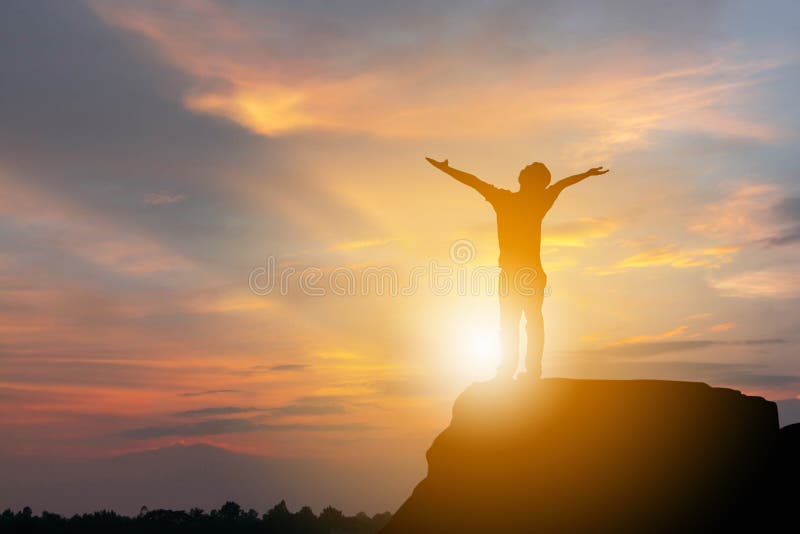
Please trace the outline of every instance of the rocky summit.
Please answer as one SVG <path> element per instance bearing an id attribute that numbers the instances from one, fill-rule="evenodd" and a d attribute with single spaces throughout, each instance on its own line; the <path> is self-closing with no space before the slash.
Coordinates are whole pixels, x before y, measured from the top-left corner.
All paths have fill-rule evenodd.
<path id="1" fill-rule="evenodd" d="M 715 531 L 738 527 L 765 527 L 778 520 L 795 478 L 788 457 L 794 457 L 800 433 L 780 430 L 776 405 L 762 398 L 700 383 L 645 380 L 620 381 L 552 379 L 526 381 L 493 381 L 471 385 L 456 401 L 450 425 L 435 440 L 427 453 L 428 473 L 382 532 L 387 533 L 421 533 L 599 531 Z"/>

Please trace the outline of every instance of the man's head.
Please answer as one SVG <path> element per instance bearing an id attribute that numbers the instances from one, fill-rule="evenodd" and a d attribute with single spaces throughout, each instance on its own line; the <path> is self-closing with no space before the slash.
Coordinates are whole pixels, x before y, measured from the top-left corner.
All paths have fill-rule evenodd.
<path id="1" fill-rule="evenodd" d="M 544 164 L 539 162 L 534 162 L 521 170 L 518 178 L 521 189 L 544 189 L 550 184 L 551 178 L 550 172 Z"/>

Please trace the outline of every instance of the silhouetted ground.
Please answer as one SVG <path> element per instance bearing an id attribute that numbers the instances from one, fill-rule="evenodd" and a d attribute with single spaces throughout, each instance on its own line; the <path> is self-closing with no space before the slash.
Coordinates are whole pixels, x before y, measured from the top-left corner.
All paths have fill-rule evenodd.
<path id="1" fill-rule="evenodd" d="M 775 403 L 699 383 L 655 381 L 603 381 L 549 379 L 526 382 L 490 382 L 472 385 L 456 401 L 450 426 L 436 438 L 427 455 L 429 473 L 395 514 L 347 516 L 329 506 L 317 517 L 308 506 L 292 514 L 283 501 L 263 515 L 230 502 L 212 512 L 155 510 L 128 517 L 105 511 L 66 518 L 45 512 L 35 517 L 29 509 L 0 513 L 0 532 L 174 532 L 367 533 L 576 532 L 657 532 L 778 531 L 792 519 L 798 496 L 797 481 L 800 475 L 800 423 L 779 429 Z"/>
<path id="2" fill-rule="evenodd" d="M 763 531 L 776 527 L 797 500 L 797 454 L 800 441 L 800 425 L 779 430 L 776 404 L 763 399 L 699 383 L 655 381 L 604 381 L 548 379 L 523 383 L 496 381 L 472 385 L 456 401 L 450 426 L 437 437 L 427 454 L 428 472 L 382 533 L 511 532 L 702 532 L 741 529 Z"/>
<path id="3" fill-rule="evenodd" d="M 333 533 L 350 534 L 370 534 L 376 532 L 387 523 L 392 514 L 387 512 L 370 517 L 362 513 L 355 516 L 345 516 L 338 510 L 328 507 L 318 516 L 307 506 L 293 514 L 287 508 L 285 502 L 281 502 L 262 516 L 255 510 L 244 511 L 237 503 L 229 502 L 219 509 L 206 513 L 198 509 L 188 511 L 158 510 L 148 511 L 144 509 L 137 517 L 128 517 L 105 511 L 73 516 L 69 518 L 44 512 L 39 516 L 33 516 L 30 509 L 26 508 L 16 513 L 7 510 L 0 515 L 0 532 L 41 533 L 146 533 L 192 532 L 239 533 L 250 532 L 282 534 L 329 534 Z"/>

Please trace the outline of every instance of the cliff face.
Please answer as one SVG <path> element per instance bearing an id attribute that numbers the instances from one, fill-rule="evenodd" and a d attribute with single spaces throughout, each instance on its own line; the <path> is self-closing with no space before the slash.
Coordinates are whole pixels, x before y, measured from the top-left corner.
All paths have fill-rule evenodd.
<path id="1" fill-rule="evenodd" d="M 789 445 L 779 445 L 779 426 L 776 405 L 761 398 L 698 383 L 655 381 L 602 381 L 546 379 L 527 383 L 491 382 L 472 385 L 456 401 L 450 426 L 437 437 L 427 454 L 429 471 L 383 532 L 387 533 L 454 532 L 606 531 L 635 530 L 647 531 L 710 530 L 724 527 L 761 524 L 774 507 L 775 461 Z"/>

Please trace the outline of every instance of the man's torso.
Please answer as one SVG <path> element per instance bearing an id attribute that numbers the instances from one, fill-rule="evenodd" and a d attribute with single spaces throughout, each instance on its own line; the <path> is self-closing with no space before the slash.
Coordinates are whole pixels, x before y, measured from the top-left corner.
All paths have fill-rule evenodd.
<path id="1" fill-rule="evenodd" d="M 540 253 L 542 220 L 552 205 L 554 200 L 548 190 L 544 190 L 541 194 L 523 194 L 502 189 L 498 189 L 487 199 L 492 205 L 496 213 L 499 246 L 500 250 L 499 265 L 505 270 L 516 270 L 523 267 L 536 269 L 543 275 Z"/>

